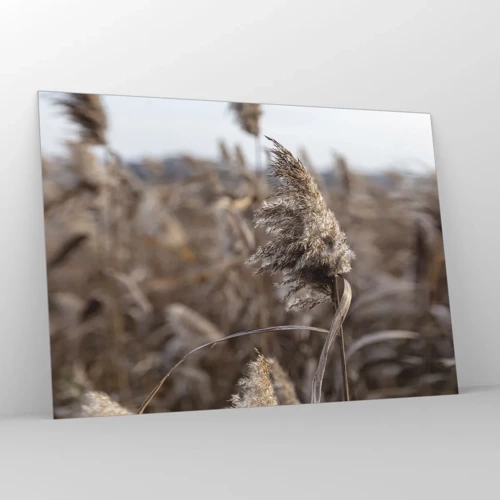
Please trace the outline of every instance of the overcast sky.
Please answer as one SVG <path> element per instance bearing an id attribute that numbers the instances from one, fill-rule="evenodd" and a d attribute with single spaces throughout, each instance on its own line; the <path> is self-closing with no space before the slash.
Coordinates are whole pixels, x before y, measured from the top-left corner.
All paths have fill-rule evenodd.
<path id="1" fill-rule="evenodd" d="M 390 168 L 400 168 L 415 171 L 434 169 L 434 157 L 430 115 L 423 113 L 406 113 L 272 105 L 262 105 L 263 113 L 260 124 L 262 133 L 276 139 L 295 154 L 304 146 L 318 169 L 331 166 L 333 151 L 343 154 L 354 168 L 371 171 Z M 182 154 L 188 154 L 214 159 L 218 157 L 218 141 L 223 138 L 229 146 L 240 143 L 250 163 L 255 161 L 255 147 L 253 138 L 241 130 L 225 102 L 119 96 L 102 96 L 109 123 L 109 141 L 114 149 L 129 160 L 136 160 L 142 157 L 161 157 Z M 61 108 L 54 105 L 53 100 L 58 94 L 50 92 L 40 92 L 40 114 L 42 151 L 44 155 L 65 154 L 65 140 L 77 138 L 77 130 L 61 113 Z"/>

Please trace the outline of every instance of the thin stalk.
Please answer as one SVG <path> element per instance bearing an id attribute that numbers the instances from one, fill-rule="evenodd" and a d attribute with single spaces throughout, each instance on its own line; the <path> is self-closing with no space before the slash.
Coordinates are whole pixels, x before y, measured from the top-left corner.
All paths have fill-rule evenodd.
<path id="1" fill-rule="evenodd" d="M 337 342 L 340 348 L 340 357 L 342 372 L 343 377 L 344 401 L 350 401 L 350 395 L 348 377 L 346 358 L 343 326 L 341 323 L 340 329 L 340 333 L 337 337 Z M 335 277 L 333 281 L 333 297 L 336 308 L 338 308 L 340 303 L 339 298 L 338 292 L 337 277 Z"/>
<path id="2" fill-rule="evenodd" d="M 177 368 L 192 354 L 206 347 L 212 347 L 219 343 L 226 341 L 230 339 L 244 336 L 258 333 L 273 332 L 292 330 L 305 330 L 323 333 L 328 333 L 328 331 L 324 329 L 309 326 L 291 325 L 286 325 L 284 326 L 277 326 L 235 333 L 220 339 L 203 344 L 193 349 L 183 356 L 166 374 L 155 387 L 147 397 L 139 409 L 137 413 L 142 414 L 149 404 L 159 391 L 165 382 L 176 368 Z"/>
<path id="3" fill-rule="evenodd" d="M 260 136 L 256 134 L 255 139 L 255 162 L 257 175 L 259 178 L 262 174 L 261 150 L 260 137 Z"/>
<path id="4" fill-rule="evenodd" d="M 349 309 L 352 296 L 352 291 L 348 281 L 344 279 L 344 288 L 340 302 L 336 300 L 338 305 L 335 309 L 335 313 L 326 339 L 325 340 L 316 371 L 312 381 L 312 388 L 311 403 L 321 403 L 322 385 L 327 363 L 328 356 L 331 348 L 335 346 L 334 341 L 341 331 L 343 321 Z M 337 294 L 336 290 L 332 290 L 332 300 L 337 298 Z"/>

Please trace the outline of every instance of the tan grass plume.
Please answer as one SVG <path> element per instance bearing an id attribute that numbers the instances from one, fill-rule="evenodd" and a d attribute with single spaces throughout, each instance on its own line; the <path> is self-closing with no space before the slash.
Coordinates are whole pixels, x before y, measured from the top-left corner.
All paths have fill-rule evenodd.
<path id="1" fill-rule="evenodd" d="M 259 123 L 262 112 L 261 106 L 259 104 L 245 103 L 230 103 L 230 108 L 235 114 L 239 124 L 244 131 L 256 137 L 260 135 L 260 128 Z"/>
<path id="2" fill-rule="evenodd" d="M 274 146 L 271 152 L 273 156 L 271 166 L 272 176 L 281 181 L 272 194 L 256 212 L 254 220 L 257 226 L 263 227 L 274 237 L 267 245 L 259 248 L 249 260 L 250 264 L 261 263 L 257 273 L 266 273 L 274 274 L 282 272 L 284 277 L 279 284 L 290 288 L 285 300 L 303 289 L 306 296 L 296 298 L 288 304 L 287 309 L 311 308 L 320 303 L 327 301 L 333 301 L 334 281 L 335 276 L 344 274 L 350 271 L 354 254 L 346 243 L 346 236 L 341 230 L 335 215 L 327 206 L 313 178 L 300 161 L 278 142 L 268 137 Z"/>
<path id="3" fill-rule="evenodd" d="M 287 373 L 284 370 L 276 359 L 272 358 L 267 359 L 271 369 L 270 376 L 274 391 L 279 405 L 291 405 L 300 404 L 296 394 L 295 388 Z"/>
<path id="4" fill-rule="evenodd" d="M 130 415 L 133 413 L 119 404 L 111 400 L 109 396 L 105 393 L 92 391 L 85 394 L 82 398 L 82 404 L 80 416 L 83 417 L 91 417 L 114 416 Z"/>
<path id="5" fill-rule="evenodd" d="M 258 353 L 257 359 L 249 363 L 247 375 L 240 379 L 237 384 L 239 388 L 239 394 L 236 394 L 231 397 L 232 408 L 239 408 L 257 407 L 268 406 L 276 406 L 278 403 L 271 380 L 271 365 L 265 357 Z"/>
<path id="6" fill-rule="evenodd" d="M 82 136 L 82 142 L 97 145 L 106 145 L 106 140 L 107 118 L 99 95 L 95 94 L 89 94 L 69 93 L 58 102 L 64 107 L 68 116 L 76 123 L 80 125 Z"/>

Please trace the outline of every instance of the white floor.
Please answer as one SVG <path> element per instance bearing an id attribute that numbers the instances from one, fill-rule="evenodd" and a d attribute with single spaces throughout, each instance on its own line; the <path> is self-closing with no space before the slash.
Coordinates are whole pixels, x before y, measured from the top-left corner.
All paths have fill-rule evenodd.
<path id="1" fill-rule="evenodd" d="M 321 497 L 338 498 L 431 499 L 500 498 L 499 472 L 500 456 L 500 387 L 465 391 L 459 396 L 408 399 L 241 410 L 230 410 L 123 417 L 53 421 L 49 415 L 0 418 L 0 498 L 101 499 L 157 498 L 280 499 Z"/>

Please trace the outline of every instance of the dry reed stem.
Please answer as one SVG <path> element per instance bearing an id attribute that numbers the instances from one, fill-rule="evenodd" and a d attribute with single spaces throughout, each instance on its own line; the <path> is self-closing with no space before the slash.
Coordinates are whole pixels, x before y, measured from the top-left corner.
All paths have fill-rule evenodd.
<path id="1" fill-rule="evenodd" d="M 345 315 L 340 326 L 339 334 L 337 336 L 337 340 L 339 344 L 340 350 L 340 357 L 342 373 L 344 393 L 343 397 L 344 401 L 350 401 L 350 394 L 348 373 L 347 366 L 346 355 L 345 340 L 343 326 L 343 320 L 345 320 Z M 337 277 L 334 277 L 334 295 L 335 305 L 338 309 L 340 302 L 338 292 L 338 288 Z M 344 290 L 347 285 L 350 290 L 350 286 L 344 278 Z"/>
<path id="2" fill-rule="evenodd" d="M 354 175 L 348 165 L 347 161 L 344 156 L 335 153 L 334 157 L 335 161 L 336 169 L 338 173 L 342 187 L 342 198 L 343 210 L 348 213 L 350 206 L 350 200 L 352 196 L 354 180 Z"/>
<path id="3" fill-rule="evenodd" d="M 344 288 L 341 300 L 337 308 L 321 353 L 320 359 L 318 363 L 317 369 L 313 378 L 311 402 L 314 403 L 321 403 L 322 384 L 326 368 L 327 360 L 329 352 L 337 335 L 340 335 L 342 324 L 346 316 L 349 309 L 352 295 L 351 288 L 348 282 L 344 278 Z M 343 368 L 344 386 L 346 389 L 346 396 L 348 392 L 347 383 L 347 372 L 345 364 L 345 354 L 344 357 L 344 364 Z"/>

